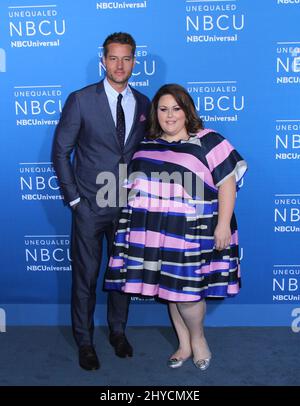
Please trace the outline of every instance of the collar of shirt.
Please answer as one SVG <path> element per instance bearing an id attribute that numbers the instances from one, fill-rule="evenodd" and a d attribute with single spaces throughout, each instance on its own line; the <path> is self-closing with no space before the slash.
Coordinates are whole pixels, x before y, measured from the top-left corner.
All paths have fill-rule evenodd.
<path id="1" fill-rule="evenodd" d="M 104 80 L 104 86 L 107 97 L 108 97 L 109 101 L 117 101 L 117 100 L 119 93 L 112 87 L 106 77 Z M 128 84 L 127 84 L 126 88 L 120 93 L 123 95 L 122 104 L 125 104 L 128 98 L 132 96 L 132 92 Z"/>

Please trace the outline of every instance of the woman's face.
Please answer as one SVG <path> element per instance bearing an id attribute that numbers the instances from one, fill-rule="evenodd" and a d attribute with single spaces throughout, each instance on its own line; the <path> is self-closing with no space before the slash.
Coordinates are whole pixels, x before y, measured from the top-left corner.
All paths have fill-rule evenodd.
<path id="1" fill-rule="evenodd" d="M 157 111 L 158 119 L 160 125 L 166 137 L 172 137 L 172 140 L 178 140 L 187 136 L 187 132 L 185 126 L 186 118 L 185 114 L 172 95 L 164 95 L 159 99 Z"/>

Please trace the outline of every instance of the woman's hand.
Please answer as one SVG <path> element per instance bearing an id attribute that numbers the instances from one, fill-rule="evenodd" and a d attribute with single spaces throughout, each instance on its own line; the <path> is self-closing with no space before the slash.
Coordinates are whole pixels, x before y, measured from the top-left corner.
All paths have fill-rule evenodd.
<path id="1" fill-rule="evenodd" d="M 231 237 L 231 232 L 230 225 L 226 225 L 218 223 L 215 229 L 214 236 L 215 244 L 215 248 L 220 251 L 226 248 L 230 245 Z"/>

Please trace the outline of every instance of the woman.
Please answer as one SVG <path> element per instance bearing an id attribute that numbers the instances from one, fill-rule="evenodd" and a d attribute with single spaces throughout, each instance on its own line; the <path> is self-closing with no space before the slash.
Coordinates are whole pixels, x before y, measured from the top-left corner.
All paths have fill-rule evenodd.
<path id="1" fill-rule="evenodd" d="M 147 140 L 143 141 L 134 155 L 131 165 L 132 172 L 126 187 L 130 189 L 128 205 L 122 212 L 106 277 L 105 287 L 131 293 L 158 297 L 168 301 L 171 318 L 179 340 L 179 348 L 168 360 L 168 365 L 172 368 L 180 367 L 191 356 L 196 367 L 204 371 L 210 365 L 211 353 L 205 338 L 203 328 L 206 297 L 224 297 L 236 295 L 239 290 L 240 282 L 237 226 L 233 211 L 235 202 L 236 186 L 246 171 L 247 165 L 235 149 L 220 135 L 210 130 L 204 130 L 202 123 L 198 116 L 192 99 L 185 89 L 175 84 L 168 84 L 159 89 L 152 102 L 150 114 L 150 128 Z"/>

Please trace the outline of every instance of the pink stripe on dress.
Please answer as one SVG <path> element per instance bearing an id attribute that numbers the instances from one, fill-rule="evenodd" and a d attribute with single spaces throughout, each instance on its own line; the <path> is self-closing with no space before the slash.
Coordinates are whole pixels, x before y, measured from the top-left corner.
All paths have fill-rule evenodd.
<path id="1" fill-rule="evenodd" d="M 158 285 L 154 285 L 143 283 L 127 283 L 123 286 L 122 290 L 126 293 L 132 293 L 141 294 L 147 296 L 155 296 L 157 295 L 159 290 L 159 286 Z"/>
<path id="2" fill-rule="evenodd" d="M 239 287 L 238 283 L 236 283 L 232 285 L 228 285 L 227 292 L 229 294 L 237 294 L 239 291 Z"/>
<path id="3" fill-rule="evenodd" d="M 180 301 L 197 301 L 201 298 L 197 295 L 191 295 L 183 294 L 176 292 L 169 291 L 159 287 L 159 285 L 152 285 L 144 283 L 126 283 L 122 289 L 126 293 L 132 293 L 139 294 L 147 296 L 159 296 L 159 297 L 169 301 L 175 301 L 173 302 Z"/>
<path id="4" fill-rule="evenodd" d="M 194 207 L 179 201 L 157 199 L 153 197 L 142 196 L 134 197 L 134 200 L 129 200 L 128 204 L 130 207 L 137 208 L 146 209 L 150 212 L 164 212 L 188 214 L 195 214 L 196 212 Z"/>
<path id="5" fill-rule="evenodd" d="M 230 244 L 233 245 L 238 245 L 238 231 L 236 231 L 232 234 L 231 239 L 231 240 Z"/>
<path id="6" fill-rule="evenodd" d="M 229 263 L 223 262 L 219 261 L 221 262 L 212 262 L 208 265 L 204 265 L 199 269 L 198 269 L 193 273 L 200 274 L 207 274 L 214 271 L 219 270 L 229 270 Z"/>
<path id="7" fill-rule="evenodd" d="M 196 174 L 209 186 L 216 189 L 209 169 L 198 159 L 194 156 L 190 154 L 170 151 L 146 151 L 142 150 L 135 153 L 133 159 L 139 158 L 143 158 L 154 159 L 164 162 L 168 162 L 177 164 L 188 169 Z"/>
<path id="8" fill-rule="evenodd" d="M 176 183 L 174 184 L 156 181 L 146 180 L 148 179 L 137 178 L 130 186 L 135 189 L 148 193 L 152 195 L 160 196 L 164 198 L 175 197 L 180 197 L 190 199 L 192 198 L 185 190 L 181 184 Z"/>
<path id="9" fill-rule="evenodd" d="M 163 247 L 166 248 L 187 249 L 188 248 L 199 248 L 201 244 L 186 241 L 182 238 L 179 238 L 168 236 L 159 232 L 149 231 L 151 230 L 143 231 L 133 231 L 133 229 L 127 237 L 127 241 L 134 243 L 140 243 L 148 247 L 157 248 Z"/>
<path id="10" fill-rule="evenodd" d="M 110 267 L 119 267 L 124 265 L 124 259 L 121 259 L 110 257 L 109 264 Z"/>
<path id="11" fill-rule="evenodd" d="M 182 294 L 177 292 L 174 292 L 160 288 L 159 291 L 159 297 L 169 301 L 180 302 L 194 301 L 198 301 L 200 299 L 199 295 L 186 294 Z"/>
<path id="12" fill-rule="evenodd" d="M 223 141 L 211 150 L 206 156 L 211 172 L 212 171 L 221 163 L 228 157 L 232 150 L 234 150 L 233 146 L 226 140 L 223 140 Z"/>

